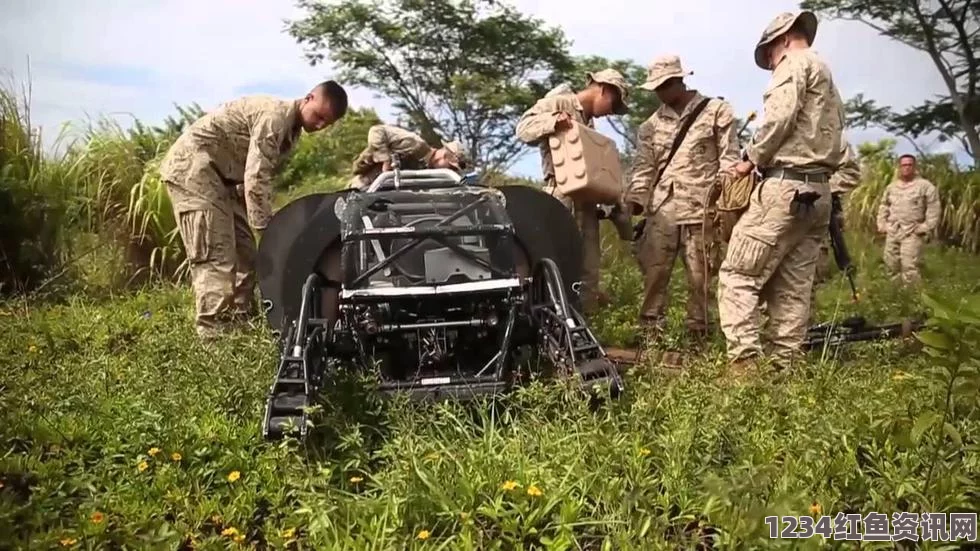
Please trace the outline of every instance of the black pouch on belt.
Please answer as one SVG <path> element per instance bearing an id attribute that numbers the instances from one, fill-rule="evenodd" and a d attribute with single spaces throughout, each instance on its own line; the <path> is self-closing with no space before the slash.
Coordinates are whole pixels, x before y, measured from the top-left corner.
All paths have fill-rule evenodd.
<path id="1" fill-rule="evenodd" d="M 816 192 L 806 192 L 800 193 L 797 189 L 794 193 L 793 198 L 790 203 L 790 213 L 794 216 L 807 212 L 812 209 L 815 202 L 820 198 L 821 194 Z"/>

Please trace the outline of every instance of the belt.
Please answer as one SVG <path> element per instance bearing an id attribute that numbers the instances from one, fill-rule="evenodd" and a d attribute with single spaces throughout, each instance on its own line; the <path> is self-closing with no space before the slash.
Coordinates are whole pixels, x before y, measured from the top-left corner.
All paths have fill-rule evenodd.
<path id="1" fill-rule="evenodd" d="M 810 183 L 825 183 L 829 181 L 829 173 L 825 172 L 805 172 L 788 168 L 773 168 L 762 171 L 765 178 L 777 178 L 800 181 Z"/>

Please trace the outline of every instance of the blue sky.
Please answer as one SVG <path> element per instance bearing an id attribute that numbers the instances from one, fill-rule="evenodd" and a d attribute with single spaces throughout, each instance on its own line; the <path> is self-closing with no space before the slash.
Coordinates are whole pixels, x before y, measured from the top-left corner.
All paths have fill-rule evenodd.
<path id="1" fill-rule="evenodd" d="M 46 143 L 53 144 L 65 122 L 77 124 L 100 115 L 110 115 L 126 126 L 134 117 L 153 124 L 174 113 L 174 105 L 195 102 L 208 109 L 237 96 L 258 92 L 300 98 L 313 83 L 332 76 L 330 66 L 310 67 L 298 45 L 283 32 L 284 20 L 301 16 L 291 0 L 148 0 L 122 3 L 105 0 L 4 0 L 0 13 L 0 71 L 19 86 L 31 83 L 32 123 L 41 126 Z M 706 94 L 725 96 L 740 116 L 761 108 L 761 92 L 770 76 L 752 63 L 752 50 L 765 25 L 779 12 L 796 10 L 796 1 L 756 0 L 750 4 L 720 0 L 688 0 L 672 3 L 628 1 L 605 3 L 602 10 L 583 0 L 512 0 L 518 8 L 564 30 L 573 43 L 573 53 L 632 59 L 643 66 L 658 55 L 674 53 L 695 73 L 686 81 Z M 884 104 L 903 109 L 944 91 L 939 76 L 926 55 L 885 39 L 857 22 L 821 21 L 814 48 L 829 62 L 844 98 L 860 92 Z M 367 90 L 350 90 L 353 105 L 374 107 L 384 119 L 395 121 L 388 101 Z M 539 162 L 531 148 L 510 172 L 538 177 Z M 855 143 L 882 138 L 882 132 L 849 130 L 848 138 Z M 931 151 L 955 151 L 955 146 L 926 139 L 919 144 Z M 900 141 L 900 151 L 912 149 Z"/>

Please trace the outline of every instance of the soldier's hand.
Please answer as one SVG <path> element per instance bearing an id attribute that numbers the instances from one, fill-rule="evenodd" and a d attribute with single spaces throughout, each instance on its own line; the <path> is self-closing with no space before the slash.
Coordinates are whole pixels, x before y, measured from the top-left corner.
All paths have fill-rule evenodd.
<path id="1" fill-rule="evenodd" d="M 556 131 L 570 129 L 572 126 L 572 122 L 571 118 L 568 113 L 564 112 L 559 112 L 556 119 L 555 128 Z"/>
<path id="2" fill-rule="evenodd" d="M 748 175 L 754 168 L 754 164 L 750 161 L 740 161 L 734 165 L 734 171 L 737 177 L 741 178 Z"/>

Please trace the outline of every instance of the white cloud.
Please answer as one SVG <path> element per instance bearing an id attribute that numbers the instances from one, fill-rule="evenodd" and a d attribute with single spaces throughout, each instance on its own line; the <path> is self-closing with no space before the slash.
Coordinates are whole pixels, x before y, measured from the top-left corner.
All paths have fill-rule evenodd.
<path id="1" fill-rule="evenodd" d="M 33 119 L 44 126 L 49 140 L 62 122 L 102 113 L 126 113 L 152 123 L 173 113 L 173 104 L 197 103 L 207 109 L 238 95 L 240 90 L 265 89 L 277 94 L 302 95 L 310 85 L 332 75 L 328 67 L 310 67 L 300 46 L 284 32 L 284 20 L 301 16 L 291 0 L 180 0 L 133 2 L 46 0 L 5 0 L 0 19 L 0 68 L 12 70 L 17 79 L 25 80 L 28 55 L 32 64 Z M 515 0 L 518 8 L 566 31 L 574 53 L 632 59 L 644 65 L 655 56 L 675 52 L 694 73 L 687 82 L 707 94 L 725 96 L 741 115 L 760 108 L 761 92 L 770 76 L 752 63 L 752 50 L 765 25 L 779 12 L 797 10 L 797 2 L 781 0 L 757 0 L 750 4 L 718 0 L 687 0 L 675 3 L 606 2 L 600 9 L 582 0 Z M 942 91 L 942 83 L 927 56 L 881 37 L 859 23 L 821 22 L 815 46 L 831 66 L 843 95 L 849 97 L 860 91 L 883 104 L 904 108 Z M 390 103 L 365 90 L 351 90 L 352 105 L 375 107 L 383 117 L 391 117 Z M 513 172 L 536 176 L 540 165 L 531 149 Z M 851 131 L 851 140 L 877 139 L 883 134 L 873 131 Z M 97 70 L 99 81 L 86 77 Z"/>

